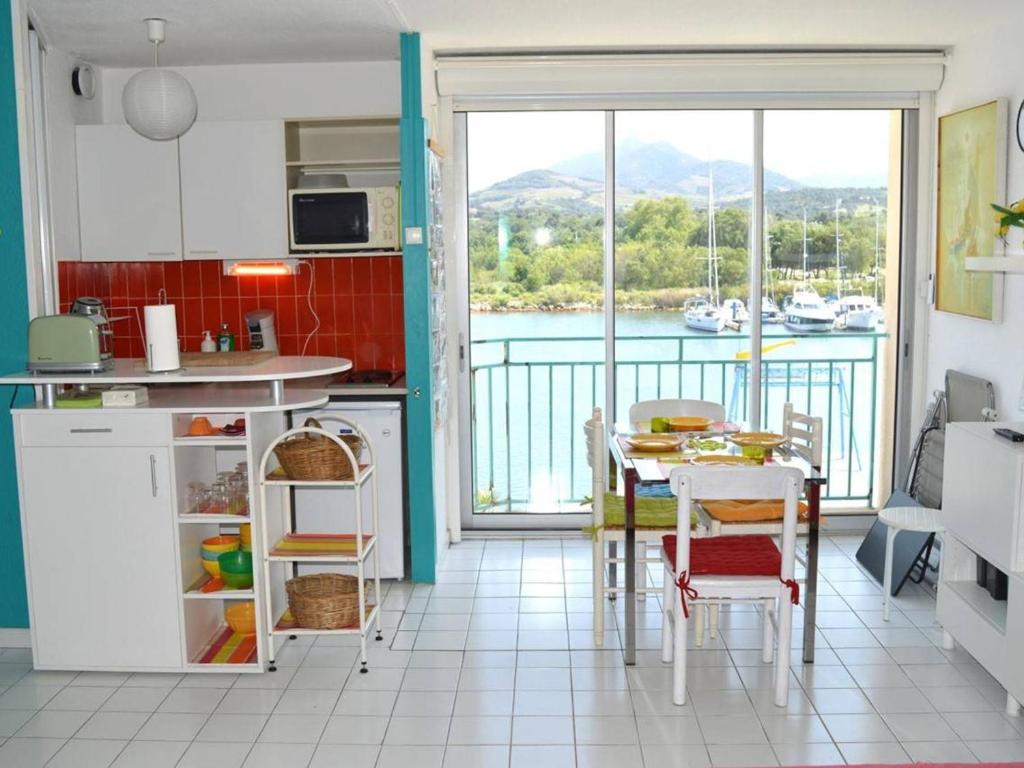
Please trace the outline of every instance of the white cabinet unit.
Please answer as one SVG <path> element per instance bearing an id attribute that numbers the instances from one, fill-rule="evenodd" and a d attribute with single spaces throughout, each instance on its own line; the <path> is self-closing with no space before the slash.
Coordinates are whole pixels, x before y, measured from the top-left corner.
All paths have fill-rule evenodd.
<path id="1" fill-rule="evenodd" d="M 1019 650 L 1024 644 L 1024 548 L 1021 537 L 1024 526 L 1024 492 L 1024 444 L 1010 442 L 993 434 L 995 426 L 1023 430 L 1021 423 L 958 422 L 947 425 L 944 457 L 942 519 L 946 529 L 936 612 L 938 621 L 1008 692 L 1007 712 L 1016 714 L 1018 701 L 1024 700 L 1024 666 L 1020 662 Z M 975 581 L 978 555 L 1008 575 L 1008 600 L 996 600 Z"/>
<path id="2" fill-rule="evenodd" d="M 83 125 L 76 128 L 79 212 L 83 261 L 158 261 L 182 259 L 181 218 L 177 141 L 158 142 L 143 138 L 127 125 Z"/>
<path id="3" fill-rule="evenodd" d="M 105 432 L 96 432 L 99 444 L 87 447 L 25 446 L 20 451 L 23 526 L 28 569 L 34 661 L 40 668 L 119 669 L 179 669 L 183 664 L 169 460 L 167 447 L 128 447 L 104 444 Z"/>
<path id="4" fill-rule="evenodd" d="M 197 123 L 179 139 L 182 200 L 182 225 L 185 259 L 281 259 L 288 253 L 284 129 L 283 121 L 262 121 Z"/>

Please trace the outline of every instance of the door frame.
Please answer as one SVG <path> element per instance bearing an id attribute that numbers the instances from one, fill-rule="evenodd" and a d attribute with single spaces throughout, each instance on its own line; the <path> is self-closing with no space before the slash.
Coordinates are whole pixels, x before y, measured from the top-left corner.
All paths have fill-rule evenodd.
<path id="1" fill-rule="evenodd" d="M 908 238 L 917 236 L 920 212 L 916 209 L 919 180 L 916 170 L 920 160 L 917 131 L 908 128 L 918 128 L 922 104 L 883 100 L 846 104 L 828 98 L 783 106 L 766 99 L 759 107 L 742 100 L 730 108 L 750 112 L 754 121 L 752 222 L 750 246 L 751 290 L 756 292 L 752 315 L 751 361 L 752 385 L 748 390 L 748 411 L 755 429 L 759 428 L 761 409 L 760 289 L 763 280 L 764 240 L 764 111 L 789 108 L 810 109 L 897 109 L 902 112 L 904 128 L 901 164 L 902 209 L 900 257 L 899 324 L 890 337 L 903 353 L 892 385 L 897 388 L 896 413 L 881 415 L 895 432 L 888 462 L 881 453 L 877 460 L 889 465 L 885 474 L 891 473 L 895 463 L 897 485 L 900 459 L 915 393 L 899 386 L 915 376 L 909 337 L 916 337 L 914 321 L 917 315 L 908 299 L 915 289 L 915 264 L 908 251 Z M 501 513 L 480 516 L 474 513 L 473 486 L 473 402 L 468 368 L 470 364 L 470 329 L 468 252 L 455 253 L 456 313 L 459 374 L 458 381 L 459 413 L 460 518 L 463 530 L 579 530 L 590 522 L 589 513 Z M 615 113 L 629 106 L 609 104 L 602 109 L 590 104 L 574 108 L 605 112 L 604 291 L 605 307 L 614 307 Z M 454 226 L 468 229 L 468 195 L 467 114 L 475 110 L 464 104 L 452 112 L 454 169 Z M 615 417 L 615 312 L 605 310 L 604 315 L 605 347 L 605 422 Z M 558 110 L 557 105 L 524 103 L 505 103 L 500 110 L 489 104 L 479 111 L 505 111 Z M 682 100 L 673 106 L 661 105 L 647 108 L 684 110 L 729 109 L 724 104 L 688 103 Z"/>

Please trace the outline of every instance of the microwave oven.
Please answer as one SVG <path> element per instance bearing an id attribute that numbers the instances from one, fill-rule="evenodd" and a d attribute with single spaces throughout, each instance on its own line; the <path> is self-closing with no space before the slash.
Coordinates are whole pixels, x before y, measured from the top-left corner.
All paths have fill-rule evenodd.
<path id="1" fill-rule="evenodd" d="M 318 188 L 294 189 L 289 191 L 290 248 L 295 251 L 395 250 L 399 248 L 400 205 L 400 188 L 396 186 L 362 188 Z"/>

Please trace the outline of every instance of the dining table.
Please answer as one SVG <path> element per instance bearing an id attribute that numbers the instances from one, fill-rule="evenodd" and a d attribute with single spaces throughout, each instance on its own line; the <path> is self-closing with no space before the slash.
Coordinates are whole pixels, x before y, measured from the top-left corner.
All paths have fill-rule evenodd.
<path id="1" fill-rule="evenodd" d="M 617 468 L 617 472 L 609 472 L 609 478 L 622 477 L 625 513 L 624 526 L 624 613 L 625 620 L 623 653 L 625 665 L 636 665 L 636 526 L 635 503 L 638 487 L 667 485 L 672 468 L 684 465 L 694 456 L 711 454 L 732 455 L 742 454 L 740 447 L 729 440 L 730 435 L 745 431 L 745 425 L 728 422 L 715 422 L 705 431 L 698 433 L 676 433 L 680 438 L 679 450 L 651 454 L 631 449 L 626 439 L 641 433 L 649 433 L 650 425 L 646 422 L 614 424 L 609 431 L 607 443 L 610 456 L 610 467 Z M 804 598 L 803 662 L 814 663 L 821 490 L 828 480 L 821 467 L 814 466 L 785 442 L 765 454 L 763 466 L 786 466 L 800 469 L 804 477 L 804 495 L 807 505 L 807 549 Z M 616 556 L 613 549 L 609 569 L 609 583 L 616 587 Z"/>

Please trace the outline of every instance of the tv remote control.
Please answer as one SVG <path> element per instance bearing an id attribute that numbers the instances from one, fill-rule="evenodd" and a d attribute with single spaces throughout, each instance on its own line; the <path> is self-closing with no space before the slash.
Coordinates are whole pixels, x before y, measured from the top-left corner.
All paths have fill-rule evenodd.
<path id="1" fill-rule="evenodd" d="M 1015 443 L 1024 442 L 1024 434 L 1016 431 L 1004 428 L 993 428 L 994 433 Z"/>

